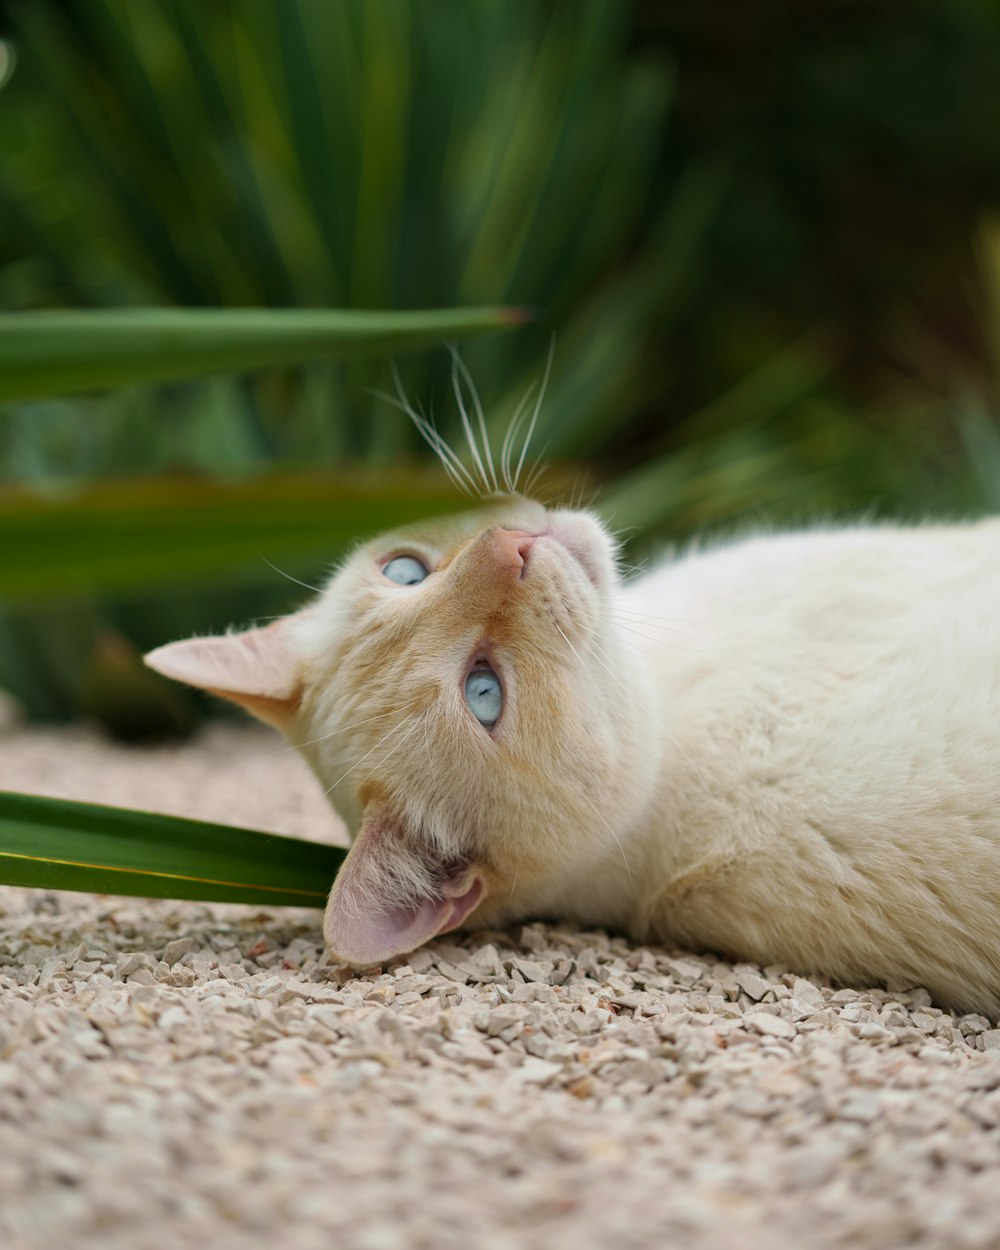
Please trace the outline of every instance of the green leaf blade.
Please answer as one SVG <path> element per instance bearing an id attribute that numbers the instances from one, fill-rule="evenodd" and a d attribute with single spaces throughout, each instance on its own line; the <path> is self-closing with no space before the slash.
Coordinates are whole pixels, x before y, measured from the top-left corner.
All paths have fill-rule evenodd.
<path id="1" fill-rule="evenodd" d="M 509 308 L 487 307 L 390 312 L 375 311 L 270 309 L 95 309 L 80 311 L 37 311 L 0 315 L 0 403 L 95 390 L 297 364 L 318 357 L 353 357 L 433 347 L 448 339 L 510 327 L 526 320 L 523 311 Z"/>
<path id="2" fill-rule="evenodd" d="M 0 791 L 0 884 L 23 887 L 262 906 L 324 907 L 329 888 L 346 854 L 344 849 L 282 836 L 158 814 Z"/>
<path id="3" fill-rule="evenodd" d="M 168 584 L 203 584 L 216 578 L 233 585 L 268 574 L 268 561 L 287 569 L 289 562 L 311 581 L 362 537 L 423 517 L 448 514 L 469 505 L 441 474 L 402 472 L 376 475 L 352 472 L 277 475 L 235 484 L 180 478 L 162 478 L 133 482 L 100 482 L 57 498 L 43 498 L 22 489 L 0 489 L 0 601 L 156 589 Z"/>

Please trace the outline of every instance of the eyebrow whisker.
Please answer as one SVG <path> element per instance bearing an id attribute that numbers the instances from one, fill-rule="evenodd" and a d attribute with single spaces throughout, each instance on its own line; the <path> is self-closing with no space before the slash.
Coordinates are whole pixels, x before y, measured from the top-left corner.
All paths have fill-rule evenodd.
<path id="1" fill-rule="evenodd" d="M 470 419 L 464 403 L 456 361 L 457 352 L 453 357 L 451 373 L 452 386 L 468 446 L 475 466 L 486 493 L 490 492 L 490 481 L 487 475 Z"/>
<path id="2" fill-rule="evenodd" d="M 530 422 L 524 440 L 514 477 L 515 490 L 516 489 L 524 463 L 535 429 L 541 406 L 547 389 L 554 357 L 555 343 L 554 333 L 550 341 L 546 366 Z"/>
<path id="3" fill-rule="evenodd" d="M 407 415 L 439 459 L 452 481 L 463 493 L 475 498 L 478 493 L 475 482 L 461 461 L 432 423 L 412 406 L 406 398 L 395 360 L 391 364 L 391 371 L 397 395 L 393 396 L 375 389 L 371 393 Z"/>
<path id="4" fill-rule="evenodd" d="M 457 371 L 461 373 L 462 378 L 469 390 L 476 414 L 485 457 L 485 463 L 488 468 L 494 492 L 500 494 L 500 488 L 493 460 L 487 425 L 479 394 L 469 371 L 454 344 L 450 344 L 449 349 L 452 359 L 452 377 L 457 396 L 459 393 Z"/>
<path id="5" fill-rule="evenodd" d="M 536 378 L 531 383 L 516 408 L 504 439 L 501 451 L 501 465 L 502 475 L 508 492 L 512 494 L 516 492 L 516 485 L 511 476 L 511 457 L 517 433 L 538 382 Z"/>
<path id="6" fill-rule="evenodd" d="M 387 711 L 344 725 L 339 726 L 335 729 L 318 737 L 301 743 L 297 743 L 281 748 L 272 754 L 278 755 L 308 746 L 314 745 L 354 729 L 362 725 L 371 723 L 397 714 L 402 709 L 394 708 Z M 417 704 L 413 703 L 405 706 L 404 711 L 412 710 Z"/>
<path id="7" fill-rule="evenodd" d="M 367 752 L 329 786 L 323 793 L 325 797 L 364 762 L 368 758 L 404 726 L 406 722 L 406 717 L 385 735 Z M 399 749 L 420 725 L 420 719 L 414 719 L 408 730 L 385 756 L 382 762 L 387 759 Z"/>
<path id="8" fill-rule="evenodd" d="M 321 589 L 306 583 L 281 569 L 259 551 L 256 554 L 272 569 L 279 574 L 298 585 L 315 593 L 322 593 Z"/>

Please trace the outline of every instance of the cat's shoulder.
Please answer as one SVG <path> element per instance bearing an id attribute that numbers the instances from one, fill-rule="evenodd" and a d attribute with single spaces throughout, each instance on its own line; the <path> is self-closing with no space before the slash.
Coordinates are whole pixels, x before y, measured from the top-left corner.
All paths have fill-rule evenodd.
<path id="1" fill-rule="evenodd" d="M 990 516 L 967 521 L 944 520 L 929 518 L 903 523 L 863 515 L 846 519 L 821 517 L 793 526 L 756 522 L 718 528 L 660 548 L 646 566 L 645 573 L 683 564 L 725 566 L 790 566 L 811 561 L 863 563 L 867 556 L 877 564 L 890 557 L 932 561 L 966 552 L 973 554 L 995 550 L 1000 543 L 1000 516 Z"/>

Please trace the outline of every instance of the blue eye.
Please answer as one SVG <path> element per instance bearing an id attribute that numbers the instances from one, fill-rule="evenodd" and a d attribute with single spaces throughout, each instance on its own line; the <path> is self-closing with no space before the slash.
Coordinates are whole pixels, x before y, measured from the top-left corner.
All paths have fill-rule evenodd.
<path id="1" fill-rule="evenodd" d="M 487 668 L 471 671 L 465 683 L 465 695 L 467 704 L 480 723 L 487 727 L 492 727 L 498 720 L 502 709 L 503 695 L 499 679 L 493 671 Z"/>
<path id="2" fill-rule="evenodd" d="M 383 566 L 382 571 L 387 579 L 399 585 L 414 585 L 423 581 L 428 575 L 428 568 L 416 557 L 403 555 L 393 558 Z"/>

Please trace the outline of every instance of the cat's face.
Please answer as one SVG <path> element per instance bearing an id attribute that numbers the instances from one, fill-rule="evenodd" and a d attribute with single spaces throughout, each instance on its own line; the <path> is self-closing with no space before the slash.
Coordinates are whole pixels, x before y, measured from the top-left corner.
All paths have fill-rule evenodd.
<path id="1" fill-rule="evenodd" d="M 606 862 L 622 795 L 622 758 L 633 746 L 628 710 L 608 647 L 610 602 L 616 582 L 613 542 L 599 523 L 586 513 L 553 510 L 517 497 L 493 501 L 475 512 L 388 533 L 354 552 L 314 603 L 276 625 L 247 634 L 175 644 L 151 654 L 154 668 L 232 697 L 281 728 L 303 752 L 353 833 L 353 847 L 331 893 L 324 930 L 335 953 L 355 963 L 371 963 L 405 950 L 470 918 L 488 923 L 541 908 L 581 864 Z"/>

